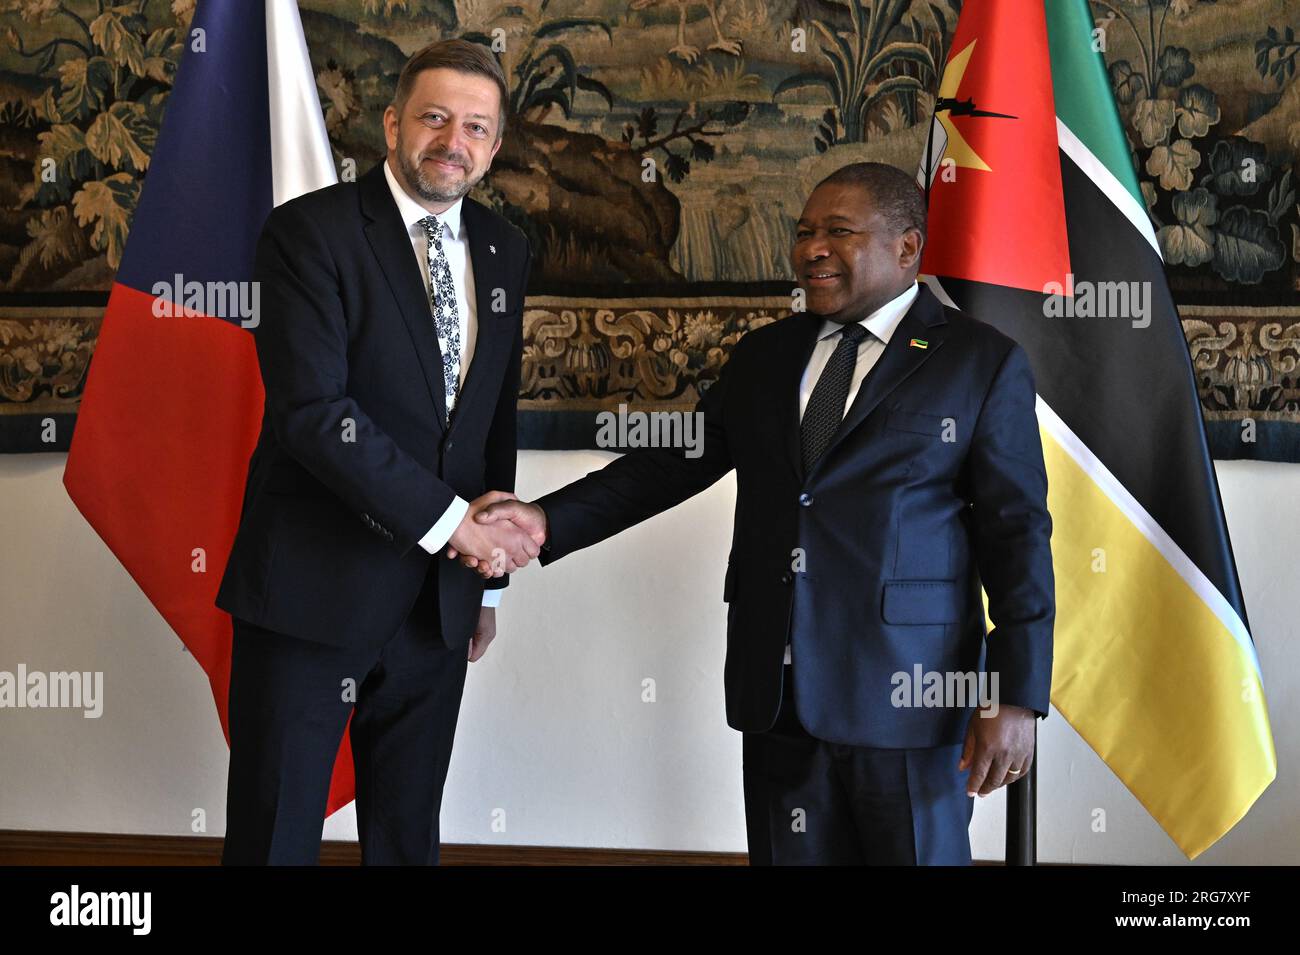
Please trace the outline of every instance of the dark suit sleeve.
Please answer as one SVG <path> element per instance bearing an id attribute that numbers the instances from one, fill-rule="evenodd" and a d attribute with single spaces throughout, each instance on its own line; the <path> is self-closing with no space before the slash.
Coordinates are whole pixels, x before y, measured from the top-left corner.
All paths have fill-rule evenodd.
<path id="1" fill-rule="evenodd" d="M 523 318 L 522 307 L 526 294 L 531 268 L 531 250 L 526 239 L 523 243 L 524 261 L 521 280 L 515 299 L 520 305 L 520 321 L 516 330 L 510 358 L 505 373 L 495 412 L 490 426 L 485 449 L 485 477 L 487 490 L 515 491 L 517 456 L 517 407 L 520 384 L 523 335 Z M 508 586 L 510 574 L 485 581 L 485 589 L 500 589 Z"/>
<path id="2" fill-rule="evenodd" d="M 686 449 L 642 448 L 631 451 L 602 468 L 536 501 L 547 514 L 549 539 L 539 558 L 544 565 L 576 550 L 595 544 L 679 503 L 712 485 L 734 467 L 727 441 L 725 413 L 727 386 L 735 379 L 737 363 L 743 361 L 744 339 L 740 340 L 714 384 L 706 390 L 694 408 L 703 417 L 701 456 L 687 458 Z"/>
<path id="3" fill-rule="evenodd" d="M 257 246 L 254 278 L 260 285 L 260 319 L 253 332 L 271 427 L 280 446 L 364 520 L 365 515 L 392 531 L 394 545 L 404 553 L 416 544 L 453 501 L 456 492 L 394 442 L 348 394 L 348 317 L 343 313 L 337 265 L 323 237 L 321 227 L 292 202 L 271 212 Z"/>
<path id="4" fill-rule="evenodd" d="M 1054 577 L 1050 547 L 1051 521 L 1046 502 L 1047 481 L 1035 408 L 1035 388 L 1027 354 L 1016 344 L 1006 355 L 989 390 L 976 423 L 969 461 L 969 478 L 974 521 L 976 559 L 994 628 L 987 637 L 986 670 L 998 674 L 998 702 L 1029 708 L 1044 717 L 1048 714 L 1053 649 Z"/>

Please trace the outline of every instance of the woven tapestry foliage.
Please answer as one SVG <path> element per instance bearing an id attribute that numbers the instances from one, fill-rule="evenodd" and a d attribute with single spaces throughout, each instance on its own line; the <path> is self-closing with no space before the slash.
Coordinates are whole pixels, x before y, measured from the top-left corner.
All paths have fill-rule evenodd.
<path id="1" fill-rule="evenodd" d="M 522 443 L 529 447 L 594 447 L 601 410 L 688 410 L 718 374 L 740 336 L 791 313 L 793 278 L 788 259 L 794 223 L 812 186 L 849 161 L 874 160 L 917 169 L 937 83 L 961 6 L 959 0 L 456 0 L 303 0 L 299 8 L 340 177 L 353 178 L 385 155 L 381 117 L 406 56 L 435 38 L 463 35 L 495 49 L 510 82 L 506 137 L 489 174 L 472 194 L 525 230 L 534 250 L 520 397 Z M 1300 219 L 1295 162 L 1300 146 L 1300 6 L 1292 0 L 1109 0 L 1090 4 L 1133 159 L 1178 303 L 1215 456 L 1300 461 Z M 0 0 L 0 249 L 0 450 L 66 449 L 69 426 L 54 444 L 33 441 L 27 416 L 73 421 L 102 314 L 193 16 L 193 0 L 148 0 L 115 7 L 93 0 Z M 1245 421 L 1258 428 L 1259 441 L 1240 440 Z"/>

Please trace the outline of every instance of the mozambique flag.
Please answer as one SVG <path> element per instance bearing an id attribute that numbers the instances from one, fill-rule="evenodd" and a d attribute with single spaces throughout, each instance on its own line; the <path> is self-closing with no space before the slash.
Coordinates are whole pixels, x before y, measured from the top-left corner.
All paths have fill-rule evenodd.
<path id="1" fill-rule="evenodd" d="M 942 80 L 920 181 L 930 184 L 929 240 L 921 269 L 942 299 L 1013 336 L 1028 352 L 1036 374 L 1038 415 L 1048 472 L 1057 604 L 1052 702 L 1187 855 L 1194 859 L 1237 823 L 1276 775 L 1276 758 L 1261 682 L 1184 339 L 1084 0 L 1051 0 L 1045 3 L 969 3 L 960 17 Z"/>
<path id="2" fill-rule="evenodd" d="M 252 333 L 260 295 L 251 283 L 256 240 L 272 206 L 337 179 L 296 5 L 273 0 L 255 4 L 201 0 L 196 9 L 94 351 L 63 478 L 71 499 L 195 658 L 208 677 L 222 729 L 229 741 L 227 710 L 232 632 L 230 616 L 213 605 L 239 522 L 248 462 L 261 426 L 264 396 Z M 331 787 L 329 812 L 351 801 L 354 787 L 349 738 L 345 736 Z"/>

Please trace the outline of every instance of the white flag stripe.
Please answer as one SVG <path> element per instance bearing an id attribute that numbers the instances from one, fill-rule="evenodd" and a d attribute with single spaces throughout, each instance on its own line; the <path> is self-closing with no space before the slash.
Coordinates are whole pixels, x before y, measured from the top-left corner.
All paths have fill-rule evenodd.
<path id="1" fill-rule="evenodd" d="M 925 282 L 942 304 L 947 307 L 960 311 L 960 309 L 942 286 L 938 276 L 923 273 L 919 277 L 921 281 Z"/>
<path id="2" fill-rule="evenodd" d="M 296 1 L 292 0 L 265 0 L 270 133 L 272 164 L 273 203 L 276 207 L 299 195 L 336 183 L 337 177 Z"/>
<path id="3" fill-rule="evenodd" d="M 1112 202 L 1152 247 L 1163 262 L 1159 244 L 1146 209 L 1138 204 L 1133 196 L 1114 175 L 1057 116 L 1058 145 L 1070 158 Z"/>

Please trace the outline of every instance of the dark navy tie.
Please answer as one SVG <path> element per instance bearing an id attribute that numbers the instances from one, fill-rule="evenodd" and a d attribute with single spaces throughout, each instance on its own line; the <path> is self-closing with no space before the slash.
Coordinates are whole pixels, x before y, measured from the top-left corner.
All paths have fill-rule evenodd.
<path id="1" fill-rule="evenodd" d="M 815 385 L 806 407 L 800 426 L 804 472 L 808 475 L 831 443 L 842 422 L 846 402 L 857 358 L 858 345 L 867 336 L 867 330 L 860 323 L 850 323 L 841 328 L 841 338 Z"/>

